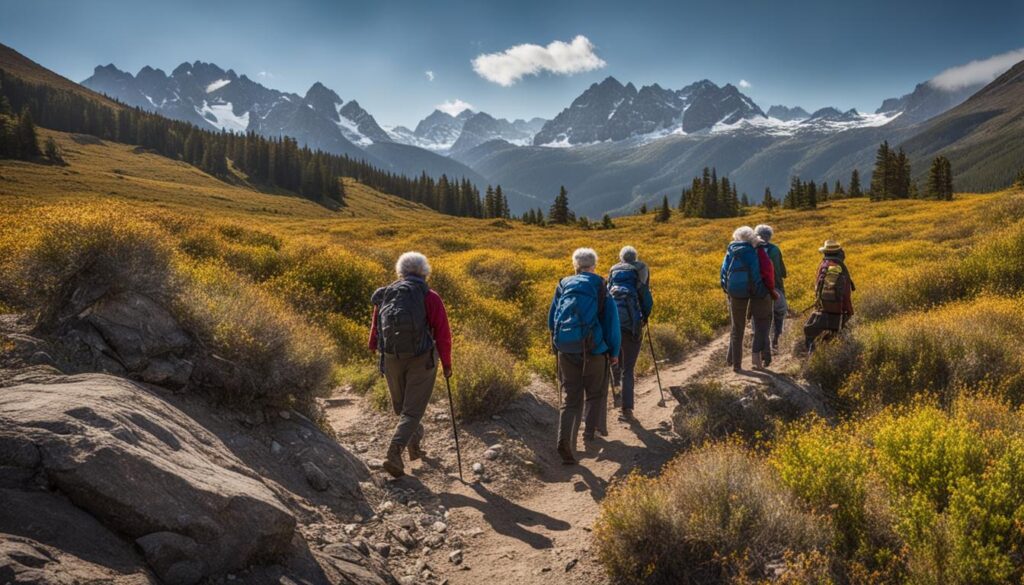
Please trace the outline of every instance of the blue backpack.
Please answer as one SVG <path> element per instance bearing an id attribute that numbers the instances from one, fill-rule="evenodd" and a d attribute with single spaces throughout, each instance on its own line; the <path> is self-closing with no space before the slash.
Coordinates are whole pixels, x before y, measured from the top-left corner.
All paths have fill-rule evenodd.
<path id="1" fill-rule="evenodd" d="M 643 319 L 639 297 L 639 273 L 634 267 L 613 270 L 609 276 L 608 287 L 609 294 L 614 300 L 617 306 L 621 329 L 628 330 L 635 335 L 639 334 Z"/>
<path id="2" fill-rule="evenodd" d="M 728 247 L 722 270 L 722 288 L 730 296 L 736 298 L 759 298 L 765 295 L 767 291 L 761 276 L 760 265 L 756 249 L 748 242 L 733 242 Z"/>
<path id="3" fill-rule="evenodd" d="M 557 352 L 573 354 L 585 354 L 598 345 L 594 338 L 600 331 L 600 316 L 603 312 L 606 293 L 603 278 L 596 285 L 584 275 L 579 274 L 564 278 L 559 285 L 559 297 L 554 313 L 554 328 L 552 334 L 552 342 Z"/>

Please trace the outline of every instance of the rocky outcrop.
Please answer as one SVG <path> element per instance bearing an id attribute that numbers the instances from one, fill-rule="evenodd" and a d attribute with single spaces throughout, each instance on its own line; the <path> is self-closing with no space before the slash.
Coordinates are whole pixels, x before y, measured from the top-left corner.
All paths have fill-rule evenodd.
<path id="1" fill-rule="evenodd" d="M 286 554 L 297 520 L 277 499 L 220 441 L 179 410 L 124 379 L 103 375 L 89 374 L 8 387 L 0 395 L 0 463 L 17 471 L 35 471 L 79 507 L 117 532 L 135 540 L 152 569 L 167 583 L 194 583 L 208 575 L 220 574 Z"/>

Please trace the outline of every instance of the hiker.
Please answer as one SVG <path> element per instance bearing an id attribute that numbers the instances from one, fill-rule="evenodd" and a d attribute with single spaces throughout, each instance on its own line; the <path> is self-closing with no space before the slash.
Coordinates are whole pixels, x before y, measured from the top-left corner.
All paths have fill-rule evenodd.
<path id="1" fill-rule="evenodd" d="M 773 304 L 773 314 L 770 339 L 771 351 L 774 355 L 778 353 L 778 344 L 788 312 L 788 305 L 784 289 L 784 283 L 787 273 L 781 250 L 778 246 L 771 241 L 774 234 L 772 226 L 761 224 L 755 227 L 755 233 L 762 239 L 767 254 L 773 265 L 775 281 L 775 290 L 777 294 Z"/>
<path id="2" fill-rule="evenodd" d="M 559 420 L 557 450 L 565 464 L 576 464 L 574 451 L 582 415 L 584 400 L 587 404 L 584 441 L 593 441 L 600 422 L 601 402 L 607 400 L 608 367 L 616 365 L 620 351 L 620 332 L 618 311 L 614 302 L 610 302 L 604 279 L 595 273 L 598 255 L 591 248 L 579 248 L 571 255 L 575 274 L 562 279 L 556 287 L 549 311 L 548 324 L 556 357 L 559 388 L 562 398 Z"/>
<path id="3" fill-rule="evenodd" d="M 618 312 L 621 335 L 621 350 L 617 364 L 612 368 L 613 384 L 621 388 L 621 408 L 620 421 L 633 421 L 635 375 L 634 370 L 642 345 L 644 328 L 647 323 L 653 307 L 653 299 L 650 289 L 650 273 L 647 265 L 638 258 L 637 250 L 631 246 L 625 246 L 620 251 L 619 256 L 620 262 L 614 265 L 610 270 L 607 284 L 610 296 L 614 299 Z"/>
<path id="4" fill-rule="evenodd" d="M 720 274 L 720 283 L 728 298 L 731 323 L 731 332 L 727 363 L 737 372 L 742 370 L 743 339 L 748 316 L 753 318 L 753 331 L 752 365 L 756 370 L 770 364 L 771 353 L 767 350 L 769 342 L 768 338 L 772 315 L 773 298 L 776 294 L 774 286 L 774 269 L 761 240 L 750 226 L 742 226 L 734 231 L 733 240 L 728 246 L 723 261 Z M 767 352 L 768 364 L 763 363 Z"/>
<path id="5" fill-rule="evenodd" d="M 815 288 L 816 299 L 815 310 L 810 317 L 804 327 L 805 343 L 808 353 L 813 352 L 814 341 L 823 334 L 826 338 L 842 330 L 854 313 L 852 302 L 852 293 L 855 287 L 845 262 L 845 253 L 840 243 L 834 240 L 826 240 L 819 250 L 823 255 L 817 274 Z"/>
<path id="6" fill-rule="evenodd" d="M 393 410 L 400 418 L 392 437 L 383 467 L 393 478 L 404 475 L 402 452 L 408 445 L 410 462 L 425 456 L 422 446 L 424 430 L 421 420 L 429 401 L 436 378 L 438 356 L 443 368 L 443 375 L 449 379 L 452 374 L 451 352 L 452 337 L 445 307 L 440 296 L 426 284 L 431 268 L 426 256 L 417 252 L 405 252 L 394 265 L 398 280 L 375 291 L 371 298 L 374 308 L 369 344 L 371 350 L 379 351 L 379 366 L 387 382 Z"/>

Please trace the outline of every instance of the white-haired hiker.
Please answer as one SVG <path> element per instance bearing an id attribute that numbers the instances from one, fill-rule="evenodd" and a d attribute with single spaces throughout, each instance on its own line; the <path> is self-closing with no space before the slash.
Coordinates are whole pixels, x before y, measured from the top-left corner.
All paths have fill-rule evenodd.
<path id="1" fill-rule="evenodd" d="M 742 369 L 743 338 L 748 315 L 753 318 L 754 332 L 752 355 L 752 364 L 755 369 L 763 368 L 763 354 L 769 348 L 768 333 L 772 316 L 772 300 L 775 295 L 774 284 L 774 270 L 760 239 L 750 226 L 742 226 L 734 231 L 733 240 L 727 247 L 720 273 L 721 287 L 728 297 L 731 322 L 731 335 L 727 361 L 736 372 Z"/>
<path id="2" fill-rule="evenodd" d="M 642 345 L 644 330 L 653 308 L 653 299 L 650 287 L 650 271 L 646 264 L 640 260 L 636 249 L 631 246 L 625 246 L 619 252 L 619 262 L 609 270 L 608 288 L 618 310 L 621 335 L 621 350 L 618 364 L 612 368 L 612 374 L 616 384 L 621 387 L 621 420 L 633 421 L 635 375 L 634 370 Z"/>
<path id="3" fill-rule="evenodd" d="M 777 354 L 779 340 L 788 311 L 788 304 L 784 289 L 784 279 L 788 277 L 781 249 L 772 241 L 774 234 L 773 228 L 765 223 L 755 227 L 755 232 L 765 243 L 764 247 L 769 258 L 772 262 L 774 270 L 776 297 L 773 304 L 773 316 L 770 339 L 772 352 Z"/>
<path id="4" fill-rule="evenodd" d="M 408 445 L 410 460 L 417 460 L 425 454 L 421 447 L 424 431 L 421 420 L 429 401 L 436 378 L 438 356 L 443 367 L 443 374 L 447 379 L 452 373 L 451 355 L 452 337 L 445 307 L 440 296 L 426 284 L 431 269 L 427 257 L 417 252 L 406 252 L 399 257 L 395 267 L 397 280 L 385 287 L 377 289 L 371 297 L 374 309 L 369 342 L 370 350 L 380 351 L 380 368 L 387 381 L 393 409 L 400 418 L 391 440 L 383 467 L 391 476 L 400 477 L 405 473 L 401 454 Z"/>
<path id="5" fill-rule="evenodd" d="M 587 403 L 584 440 L 593 440 L 600 423 L 602 401 L 607 401 L 607 373 L 609 364 L 615 365 L 620 351 L 620 335 L 618 313 L 614 302 L 609 298 L 603 279 L 596 274 L 597 254 L 590 248 L 579 248 L 571 255 L 575 274 L 562 279 L 556 287 L 549 311 L 548 324 L 556 356 L 562 402 L 559 419 L 557 449 L 565 464 L 575 464 L 575 446 L 583 411 L 583 403 Z"/>

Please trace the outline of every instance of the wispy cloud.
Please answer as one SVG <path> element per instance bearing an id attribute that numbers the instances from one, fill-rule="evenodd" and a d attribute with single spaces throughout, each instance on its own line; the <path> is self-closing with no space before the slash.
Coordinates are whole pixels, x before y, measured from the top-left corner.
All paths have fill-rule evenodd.
<path id="1" fill-rule="evenodd" d="M 947 69 L 931 79 L 929 83 L 936 87 L 951 91 L 972 85 L 990 82 L 1016 64 L 1024 59 L 1024 48 L 1015 50 L 990 57 L 986 59 L 972 61 L 966 64 Z"/>
<path id="2" fill-rule="evenodd" d="M 457 98 L 453 100 L 448 100 L 436 106 L 436 109 L 453 116 L 457 115 L 463 111 L 468 109 L 473 111 L 474 107 L 472 104 L 465 102 Z"/>
<path id="3" fill-rule="evenodd" d="M 425 75 L 428 81 L 433 82 L 435 78 L 435 73 L 431 70 L 425 70 Z"/>
<path id="4" fill-rule="evenodd" d="M 520 44 L 501 52 L 482 54 L 472 60 L 472 65 L 475 72 L 486 80 L 506 87 L 514 84 L 525 76 L 538 74 L 544 71 L 560 75 L 568 75 L 600 69 L 606 66 L 606 62 L 596 55 L 594 46 L 588 38 L 579 34 L 570 42 L 554 41 L 546 46 L 531 44 Z"/>
<path id="5" fill-rule="evenodd" d="M 738 87 L 742 89 L 748 89 L 752 87 L 751 83 L 744 79 L 740 79 L 738 83 Z"/>
<path id="6" fill-rule="evenodd" d="M 271 72 L 267 71 L 263 70 L 265 71 L 259 71 L 257 75 L 262 78 L 274 78 L 275 76 Z"/>

